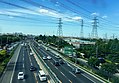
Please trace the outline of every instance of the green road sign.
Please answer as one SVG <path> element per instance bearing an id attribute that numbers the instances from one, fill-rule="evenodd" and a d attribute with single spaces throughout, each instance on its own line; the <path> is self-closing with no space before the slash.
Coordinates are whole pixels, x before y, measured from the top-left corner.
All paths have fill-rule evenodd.
<path id="1" fill-rule="evenodd" d="M 67 56 L 72 56 L 73 54 L 73 47 L 71 46 L 67 46 L 65 47 L 64 48 L 64 54 L 69 55 Z"/>

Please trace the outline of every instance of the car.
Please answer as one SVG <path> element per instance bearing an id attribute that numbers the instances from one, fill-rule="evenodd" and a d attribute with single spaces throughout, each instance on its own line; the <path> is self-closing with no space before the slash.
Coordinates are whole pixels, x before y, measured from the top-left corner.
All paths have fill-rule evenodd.
<path id="1" fill-rule="evenodd" d="M 50 50 L 46 47 L 45 49 L 48 51 Z"/>
<path id="2" fill-rule="evenodd" d="M 53 58 L 51 56 L 47 56 L 48 61 L 49 60 Z"/>
<path id="3" fill-rule="evenodd" d="M 56 58 L 61 59 L 61 58 L 58 53 L 56 56 Z"/>
<path id="4" fill-rule="evenodd" d="M 64 62 L 61 58 L 59 61 L 60 64 L 64 64 Z"/>
<path id="5" fill-rule="evenodd" d="M 56 66 L 60 66 L 59 61 L 55 61 L 54 64 Z"/>
<path id="6" fill-rule="evenodd" d="M 31 53 L 30 51 L 30 55 L 33 55 L 32 51 Z"/>
<path id="7" fill-rule="evenodd" d="M 80 74 L 81 72 L 79 68 L 74 68 L 73 71 L 75 74 Z"/>
<path id="8" fill-rule="evenodd" d="M 30 69 L 30 71 L 35 71 L 37 69 L 33 66 L 31 66 Z"/>
<path id="9" fill-rule="evenodd" d="M 24 77 L 24 73 L 23 72 L 19 72 L 18 74 L 18 78 L 19 80 L 22 79 L 23 81 Z"/>
<path id="10" fill-rule="evenodd" d="M 47 57 L 45 56 L 43 56 L 43 60 L 47 60 Z"/>
<path id="11" fill-rule="evenodd" d="M 46 81 L 47 79 L 47 78 L 43 70 L 40 70 L 38 74 L 40 79 L 40 81 Z"/>

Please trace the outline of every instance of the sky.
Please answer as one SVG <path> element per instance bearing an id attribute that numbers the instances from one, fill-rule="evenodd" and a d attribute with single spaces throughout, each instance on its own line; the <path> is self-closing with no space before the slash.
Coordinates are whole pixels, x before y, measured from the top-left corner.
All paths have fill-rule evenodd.
<path id="1" fill-rule="evenodd" d="M 81 23 L 83 19 L 83 33 L 84 37 L 91 37 L 92 35 L 93 28 L 94 22 L 94 17 L 96 17 L 97 31 L 98 37 L 104 38 L 109 37 L 107 38 L 115 37 L 119 37 L 119 32 L 118 34 L 119 28 L 119 9 L 118 11 L 119 5 L 119 0 L 0 0 L 0 32 L 3 33 L 15 33 L 15 32 L 27 34 L 40 35 L 40 34 L 45 35 L 57 35 L 58 28 L 59 18 L 61 18 L 62 26 L 63 36 L 70 36 L 81 37 Z M 96 31 L 96 27 L 94 30 L 94 34 Z"/>

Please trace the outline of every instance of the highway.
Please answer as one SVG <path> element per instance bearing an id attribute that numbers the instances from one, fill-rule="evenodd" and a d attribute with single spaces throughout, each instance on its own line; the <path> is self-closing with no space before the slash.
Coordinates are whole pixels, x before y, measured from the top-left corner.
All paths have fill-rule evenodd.
<path id="1" fill-rule="evenodd" d="M 30 64 L 31 66 L 30 60 L 28 55 L 27 50 L 24 46 L 22 46 L 21 51 L 20 51 L 18 59 L 16 64 L 15 73 L 14 74 L 12 83 L 24 83 L 22 82 L 31 83 L 35 83 L 35 81 L 34 74 L 29 70 L 30 68 Z M 17 78 L 18 72 L 21 72 L 19 71 L 23 71 L 25 75 L 25 79 L 21 80 L 18 80 Z"/>
<path id="2" fill-rule="evenodd" d="M 94 83 L 94 81 L 93 81 L 88 78 L 87 78 L 81 74 L 74 74 L 74 72 L 72 72 L 72 68 L 71 65 L 70 65 L 66 63 L 59 66 L 55 66 L 54 63 L 54 61 L 58 61 L 59 60 L 55 57 L 56 55 L 52 53 L 51 52 L 46 50 L 45 48 L 41 46 L 37 48 L 37 46 L 34 46 L 34 47 L 37 51 L 39 54 L 40 56 L 41 54 L 41 57 L 50 55 L 52 58 L 51 60 L 44 60 L 45 62 L 56 75 L 62 83 Z"/>
<path id="3" fill-rule="evenodd" d="M 38 56 L 42 57 L 45 56 L 50 56 L 53 58 L 49 60 L 44 60 L 44 61 L 47 65 L 52 71 L 56 76 L 59 79 L 60 83 L 103 83 L 101 82 L 96 79 L 92 77 L 86 73 L 82 71 L 81 72 L 80 74 L 75 74 L 72 70 L 77 67 L 70 65 L 72 64 L 66 62 L 62 59 L 65 63 L 64 64 L 60 64 L 60 66 L 56 66 L 54 65 L 54 61 L 59 61 L 59 58 L 56 57 L 56 54 L 52 53 L 50 50 L 46 50 L 42 45 L 39 46 L 35 43 L 29 44 L 28 46 L 28 42 L 26 45 L 22 45 L 19 47 L 19 51 L 16 51 L 13 58 L 10 63 L 12 63 L 8 65 L 12 65 L 7 67 L 9 68 L 6 68 L 7 73 L 6 72 L 3 78 L 2 83 L 47 83 L 47 81 L 45 82 L 41 82 L 38 75 L 38 71 L 41 69 L 42 69 L 40 65 L 42 64 L 38 65 L 38 64 L 34 56 L 32 55 L 30 55 L 31 50 L 29 45 L 31 45 L 32 48 L 35 49 L 38 54 Z M 25 76 L 26 77 L 22 80 L 18 80 L 18 72 L 20 72 L 20 71 L 24 72 Z M 36 66 L 36 71 L 30 71 L 30 67 L 32 64 L 35 68 Z M 48 74 L 47 76 L 48 80 L 50 79 Z M 9 78 L 9 81 L 6 80 L 6 76 L 8 80 Z M 7 77 L 7 74 L 8 74 L 9 77 Z M 11 72 L 10 74 L 8 73 Z"/>
<path id="4" fill-rule="evenodd" d="M 8 65 L 11 65 L 7 67 L 6 70 L 7 74 L 6 72 L 2 80 L 2 83 L 48 83 L 46 82 L 41 82 L 38 75 L 38 71 L 41 69 L 38 65 L 33 55 L 31 57 L 30 53 L 31 51 L 29 46 L 27 44 L 26 46 L 22 45 L 21 44 L 21 48 L 19 48 L 19 53 L 18 50 L 16 55 L 18 56 L 13 55 L 15 56 L 14 61 L 10 62 L 10 64 Z M 21 72 L 19 71 L 24 72 L 25 75 L 23 80 L 18 80 L 18 72 Z M 30 66 L 33 65 L 36 69 L 36 71 L 30 71 Z M 12 73 L 8 73 L 10 72 L 12 71 Z M 10 81 L 7 81 L 8 79 Z M 9 79 L 8 77 L 9 75 Z M 7 76 L 7 80 L 6 79 Z"/>

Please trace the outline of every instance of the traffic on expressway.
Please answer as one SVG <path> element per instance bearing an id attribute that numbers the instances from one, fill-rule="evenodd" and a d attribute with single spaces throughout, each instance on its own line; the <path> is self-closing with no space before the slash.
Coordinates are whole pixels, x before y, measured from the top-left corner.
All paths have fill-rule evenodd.
<path id="1" fill-rule="evenodd" d="M 54 51 L 42 44 L 39 44 L 35 41 L 27 40 L 27 41 L 20 42 L 16 50 L 7 67 L 3 76 L 2 77 L 1 83 L 36 83 L 101 83 L 103 82 L 99 80 L 90 75 L 85 72 L 81 70 L 77 67 L 71 64 L 67 61 L 62 58 L 58 53 Z M 6 79 L 7 77 L 7 81 Z"/>

